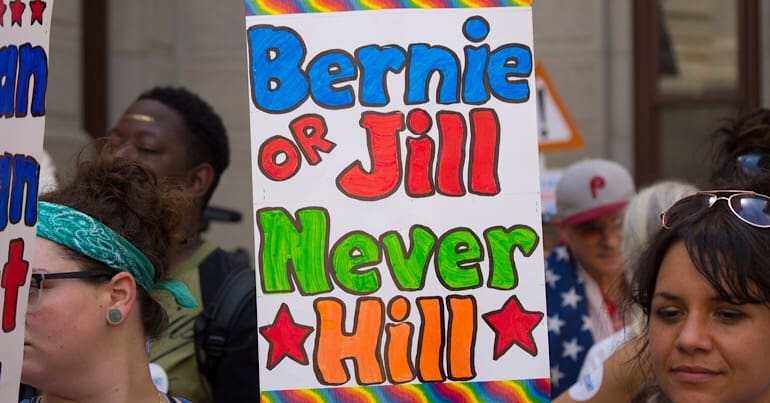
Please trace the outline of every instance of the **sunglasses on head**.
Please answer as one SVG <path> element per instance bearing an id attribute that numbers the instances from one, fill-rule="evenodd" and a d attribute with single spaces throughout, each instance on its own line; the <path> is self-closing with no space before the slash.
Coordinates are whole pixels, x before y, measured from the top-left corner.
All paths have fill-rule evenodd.
<path id="1" fill-rule="evenodd" d="M 687 218 L 700 213 L 714 206 L 720 200 L 724 200 L 732 213 L 741 220 L 750 225 L 761 228 L 770 228 L 770 197 L 750 191 L 738 190 L 711 190 L 699 192 L 693 195 L 682 198 L 661 214 L 661 221 L 663 228 L 669 229 L 678 223 Z"/>
<path id="2" fill-rule="evenodd" d="M 754 176 L 770 170 L 770 154 L 762 152 L 750 153 L 736 157 L 736 161 L 742 172 L 747 175 Z"/>

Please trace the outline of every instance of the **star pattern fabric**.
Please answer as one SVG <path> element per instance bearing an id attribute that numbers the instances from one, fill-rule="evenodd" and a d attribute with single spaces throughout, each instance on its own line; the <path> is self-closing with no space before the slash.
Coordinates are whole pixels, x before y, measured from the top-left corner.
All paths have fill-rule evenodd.
<path id="1" fill-rule="evenodd" d="M 559 245 L 553 249 L 546 262 L 546 293 L 548 316 L 549 351 L 551 370 L 551 396 L 555 398 L 576 382 L 582 365 L 588 350 L 594 343 L 590 325 L 585 289 L 582 283 L 578 279 L 577 267 L 566 245 Z"/>

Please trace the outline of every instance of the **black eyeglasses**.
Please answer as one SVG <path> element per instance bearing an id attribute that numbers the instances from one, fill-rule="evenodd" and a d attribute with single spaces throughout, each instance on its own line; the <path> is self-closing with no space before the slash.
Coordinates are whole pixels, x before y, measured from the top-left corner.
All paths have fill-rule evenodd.
<path id="1" fill-rule="evenodd" d="M 27 312 L 35 312 L 39 310 L 42 304 L 43 284 L 45 280 L 72 279 L 105 278 L 106 279 L 112 278 L 113 275 L 107 273 L 92 271 L 79 271 L 75 272 L 47 273 L 32 273 L 29 291 L 28 305 Z"/>
<path id="2" fill-rule="evenodd" d="M 753 226 L 761 228 L 770 228 L 770 197 L 750 191 L 738 190 L 713 190 L 699 192 L 681 199 L 675 203 L 667 210 L 660 215 L 663 228 L 669 229 L 680 221 L 710 208 L 719 200 L 725 200 L 731 212 L 742 221 Z"/>

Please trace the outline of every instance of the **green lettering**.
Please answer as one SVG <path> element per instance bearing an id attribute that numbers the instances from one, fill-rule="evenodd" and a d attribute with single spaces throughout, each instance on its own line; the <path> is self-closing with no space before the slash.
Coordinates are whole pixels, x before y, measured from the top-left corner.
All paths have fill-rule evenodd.
<path id="1" fill-rule="evenodd" d="M 381 237 L 381 241 L 385 248 L 385 256 L 387 264 L 397 286 L 401 290 L 407 290 L 411 291 L 420 290 L 424 287 L 425 277 L 430 255 L 432 254 L 437 238 L 429 228 L 415 224 L 410 230 L 410 239 L 411 247 L 407 252 L 402 238 L 396 231 L 385 232 Z"/>
<path id="2" fill-rule="evenodd" d="M 331 291 L 331 285 L 325 269 L 325 257 L 328 245 L 328 212 L 321 208 L 309 208 L 298 210 L 296 222 L 284 208 L 265 208 L 257 212 L 257 226 L 261 241 L 259 251 L 259 265 L 261 285 L 264 293 L 286 293 L 294 291 L 294 282 L 298 283 L 299 291 L 302 295 L 312 295 Z"/>
<path id="3" fill-rule="evenodd" d="M 382 261 L 381 251 L 376 239 L 367 233 L 356 231 L 348 234 L 339 240 L 332 248 L 332 263 L 337 283 L 348 292 L 358 294 L 368 294 L 376 291 L 380 288 L 381 282 L 380 274 L 375 266 L 365 270 L 361 270 L 362 267 L 376 265 Z"/>
<path id="4" fill-rule="evenodd" d="M 485 237 L 490 255 L 490 268 L 491 272 L 487 287 L 504 290 L 510 290 L 516 287 L 518 282 L 518 278 L 513 253 L 518 248 L 522 253 L 526 257 L 530 256 L 533 252 L 538 243 L 539 239 L 538 235 L 532 228 L 522 225 L 517 225 L 507 229 L 500 227 L 490 228 L 485 231 Z"/>
<path id="5" fill-rule="evenodd" d="M 440 280 L 444 286 L 451 290 L 458 290 L 476 288 L 481 285 L 481 271 L 479 263 L 483 260 L 483 252 L 478 237 L 470 230 L 466 228 L 456 228 L 445 233 L 440 240 L 436 256 L 436 266 Z"/>

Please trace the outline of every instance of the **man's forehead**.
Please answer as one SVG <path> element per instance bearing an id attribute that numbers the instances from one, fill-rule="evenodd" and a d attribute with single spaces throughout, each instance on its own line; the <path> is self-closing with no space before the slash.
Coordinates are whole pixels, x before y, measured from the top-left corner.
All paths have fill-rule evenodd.
<path id="1" fill-rule="evenodd" d="M 152 123 L 153 122 L 157 122 L 156 118 L 150 115 L 141 113 L 125 113 L 122 117 L 122 119 L 126 120 L 144 122 Z"/>

